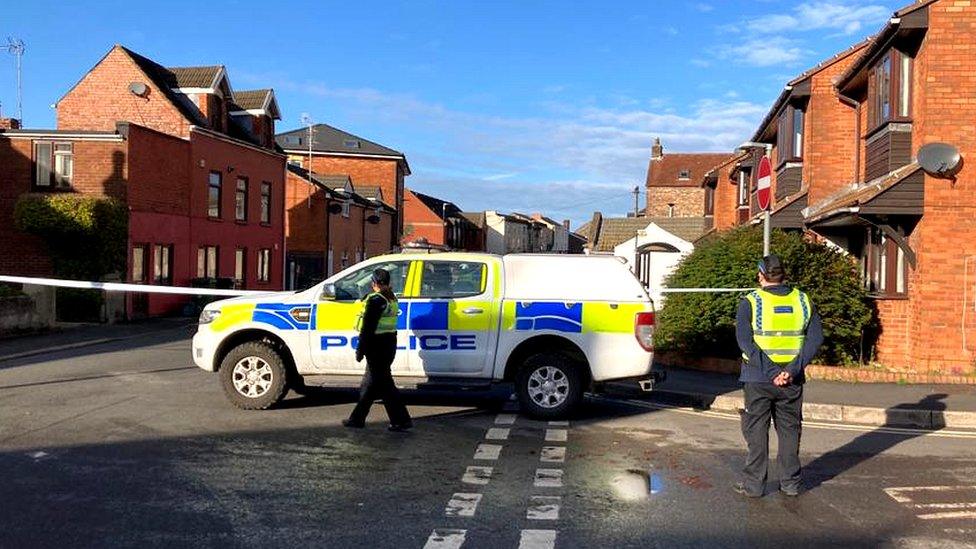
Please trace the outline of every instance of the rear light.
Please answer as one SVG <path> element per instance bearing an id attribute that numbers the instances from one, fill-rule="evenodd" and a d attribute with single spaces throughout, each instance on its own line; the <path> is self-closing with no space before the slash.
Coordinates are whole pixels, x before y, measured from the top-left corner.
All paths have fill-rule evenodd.
<path id="1" fill-rule="evenodd" d="M 653 340 L 655 320 L 655 312 L 642 312 L 636 314 L 635 321 L 635 336 L 638 342 L 645 351 L 653 351 Z"/>

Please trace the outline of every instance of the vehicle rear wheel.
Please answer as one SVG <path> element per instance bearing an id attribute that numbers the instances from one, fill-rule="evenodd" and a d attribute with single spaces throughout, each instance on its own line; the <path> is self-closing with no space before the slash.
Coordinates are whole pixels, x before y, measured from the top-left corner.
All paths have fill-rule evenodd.
<path id="1" fill-rule="evenodd" d="M 222 386 L 227 397 L 236 407 L 249 410 L 266 409 L 281 400 L 286 390 L 287 373 L 284 362 L 279 354 L 269 344 L 254 341 L 241 344 L 230 351 L 224 358 L 220 367 L 220 375 Z"/>
<path id="2" fill-rule="evenodd" d="M 530 416 L 545 419 L 564 417 L 577 407 L 582 400 L 584 389 L 584 375 L 580 366 L 565 356 L 555 353 L 538 353 L 527 358 L 518 375 L 516 391 L 523 412 Z"/>

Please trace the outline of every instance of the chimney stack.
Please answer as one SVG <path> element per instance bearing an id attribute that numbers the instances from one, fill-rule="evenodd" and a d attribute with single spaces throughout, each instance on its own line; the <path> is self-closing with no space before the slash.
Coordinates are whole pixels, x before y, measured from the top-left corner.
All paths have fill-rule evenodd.
<path id="1" fill-rule="evenodd" d="M 654 160 L 661 160 L 663 157 L 663 147 L 659 137 L 656 137 L 652 146 L 651 159 Z"/>
<path id="2" fill-rule="evenodd" d="M 562 222 L 562 224 L 566 229 L 568 231 L 570 230 L 570 226 L 571 222 L 570 219 L 564 219 Z"/>
<path id="3" fill-rule="evenodd" d="M 21 125 L 19 120 L 15 118 L 0 118 L 0 130 L 13 129 L 13 130 L 20 129 Z"/>

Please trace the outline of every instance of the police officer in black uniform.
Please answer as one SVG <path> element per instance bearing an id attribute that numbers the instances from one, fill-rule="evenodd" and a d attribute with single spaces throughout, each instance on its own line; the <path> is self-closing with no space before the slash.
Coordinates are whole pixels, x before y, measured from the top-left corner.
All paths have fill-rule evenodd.
<path id="1" fill-rule="evenodd" d="M 371 281 L 372 291 L 364 300 L 364 310 L 360 318 L 359 327 L 360 332 L 356 352 L 357 363 L 366 358 L 367 368 L 362 380 L 359 400 L 349 417 L 341 423 L 348 428 L 363 428 L 371 406 L 376 399 L 382 399 L 390 422 L 389 431 L 405 431 L 413 426 L 412 421 L 392 378 L 391 368 L 397 348 L 397 339 L 396 328 L 399 309 L 397 299 L 390 286 L 390 273 L 384 269 L 376 269 L 373 273 Z"/>

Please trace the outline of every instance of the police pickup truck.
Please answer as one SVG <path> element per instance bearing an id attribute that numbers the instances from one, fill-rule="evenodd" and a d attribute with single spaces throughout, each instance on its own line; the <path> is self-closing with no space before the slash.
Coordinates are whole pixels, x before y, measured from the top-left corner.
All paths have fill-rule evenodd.
<path id="1" fill-rule="evenodd" d="M 364 363 L 355 362 L 356 325 L 374 268 L 390 271 L 392 288 L 399 298 L 398 351 L 391 369 L 399 386 L 468 389 L 512 382 L 524 413 L 543 418 L 562 417 L 580 403 L 584 392 L 599 390 L 609 381 L 637 381 L 647 391 L 652 383 L 653 304 L 643 286 L 619 259 L 607 256 L 538 255 L 497 255 L 466 253 L 419 254 L 407 253 L 370 258 L 304 291 L 254 295 L 213 302 L 203 309 L 192 345 L 193 361 L 202 369 L 217 373 L 230 402 L 243 409 L 265 409 L 279 401 L 289 389 L 302 393 L 310 386 L 355 386 L 364 372 Z"/>

